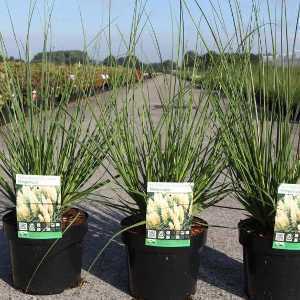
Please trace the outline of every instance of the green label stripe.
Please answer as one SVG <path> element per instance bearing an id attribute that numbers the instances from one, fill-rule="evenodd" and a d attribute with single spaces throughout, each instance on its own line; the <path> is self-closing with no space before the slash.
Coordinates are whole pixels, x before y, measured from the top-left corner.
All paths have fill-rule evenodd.
<path id="1" fill-rule="evenodd" d="M 146 239 L 145 245 L 147 246 L 160 247 L 190 247 L 190 240 L 164 240 L 150 239 Z"/>
<path id="2" fill-rule="evenodd" d="M 20 231 L 18 232 L 18 236 L 19 238 L 34 239 L 55 239 L 62 238 L 62 232 L 35 232 Z"/>
<path id="3" fill-rule="evenodd" d="M 300 250 L 300 243 L 288 242 L 278 242 L 274 241 L 273 244 L 272 248 L 274 249 L 291 250 Z"/>

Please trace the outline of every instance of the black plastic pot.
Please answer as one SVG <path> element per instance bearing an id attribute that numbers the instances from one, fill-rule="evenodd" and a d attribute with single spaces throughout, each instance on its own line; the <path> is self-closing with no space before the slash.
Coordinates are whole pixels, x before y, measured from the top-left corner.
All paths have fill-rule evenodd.
<path id="1" fill-rule="evenodd" d="M 170 248 L 150 247 L 145 245 L 145 225 L 141 228 L 127 231 L 123 233 L 122 237 L 123 241 L 127 247 L 128 257 L 129 283 L 130 294 L 135 298 L 146 300 L 183 300 L 194 294 L 196 291 L 197 280 L 200 263 L 200 252 L 203 248 L 205 244 L 207 235 L 207 228 L 198 227 L 198 231 L 193 231 L 199 233 L 191 237 L 191 247 Z M 135 224 L 141 218 L 138 216 L 131 216 L 122 220 L 121 225 L 124 227 Z M 206 221 L 201 220 L 202 223 Z"/>
<path id="2" fill-rule="evenodd" d="M 243 247 L 244 271 L 244 287 L 246 295 L 249 299 L 262 300 L 300 300 L 300 251 L 292 251 L 272 249 L 272 235 L 267 236 L 259 234 L 254 230 L 256 222 L 251 219 L 247 219 L 239 222 L 239 240 Z"/>
<path id="3" fill-rule="evenodd" d="M 87 221 L 87 214 L 81 211 L 84 217 L 84 222 L 71 225 L 47 255 L 46 254 L 51 246 L 56 240 L 55 239 L 45 240 L 22 239 L 17 237 L 16 212 L 10 212 L 3 216 L 3 221 L 4 231 L 9 243 L 10 256 L 11 262 L 13 284 L 15 288 L 31 294 L 57 294 L 62 292 L 67 288 L 78 285 L 81 279 L 82 255 L 82 242 L 88 228 Z M 37 270 L 28 288 L 28 284 L 36 269 Z M 44 260 L 38 269 L 37 268 L 45 255 Z"/>

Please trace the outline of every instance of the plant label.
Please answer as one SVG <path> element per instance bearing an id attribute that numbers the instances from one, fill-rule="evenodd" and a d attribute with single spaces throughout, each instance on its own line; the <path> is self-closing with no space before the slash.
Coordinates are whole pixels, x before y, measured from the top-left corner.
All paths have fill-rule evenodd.
<path id="1" fill-rule="evenodd" d="M 181 183 L 159 182 L 148 182 L 147 189 L 148 200 L 147 201 L 146 228 L 146 239 L 145 243 L 147 246 L 162 247 L 189 247 L 190 245 L 191 226 L 192 220 L 193 192 L 193 183 Z"/>
<path id="2" fill-rule="evenodd" d="M 20 238 L 35 239 L 56 239 L 62 237 L 61 218 L 61 188 L 60 190 L 61 183 L 60 176 L 50 176 L 28 175 L 16 174 L 16 208 L 17 214 L 18 236 Z"/>
<path id="3" fill-rule="evenodd" d="M 300 184 L 280 184 L 278 191 L 278 198 L 274 230 L 273 247 L 274 249 L 295 250 L 300 250 L 300 188 Z"/>

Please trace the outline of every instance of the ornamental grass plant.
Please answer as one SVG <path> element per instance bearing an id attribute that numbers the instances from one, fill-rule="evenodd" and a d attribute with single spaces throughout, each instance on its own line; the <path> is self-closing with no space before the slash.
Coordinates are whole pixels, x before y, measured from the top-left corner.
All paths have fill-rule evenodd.
<path id="1" fill-rule="evenodd" d="M 24 50 L 25 61 L 22 65 L 22 72 L 15 72 L 12 65 L 8 60 L 4 41 L 0 34 L 0 56 L 4 58 L 2 65 L 2 83 L 9 98 L 9 109 L 0 111 L 4 122 L 0 128 L 0 191 L 2 195 L 0 202 L 7 212 L 2 219 L 3 229 L 8 242 L 11 264 L 12 281 L 15 288 L 29 294 L 58 294 L 71 287 L 77 286 L 81 279 L 83 239 L 88 230 L 88 214 L 77 206 L 80 200 L 88 200 L 91 195 L 110 181 L 95 173 L 104 162 L 107 150 L 107 139 L 102 136 L 87 113 L 87 100 L 95 89 L 91 83 L 95 70 L 89 61 L 83 62 L 80 68 L 84 76 L 65 81 L 60 80 L 65 77 L 64 69 L 57 68 L 56 73 L 53 77 L 53 66 L 50 62 L 51 48 L 48 44 L 48 39 L 54 2 L 50 3 L 49 12 L 45 12 L 44 44 L 42 59 L 37 72 L 30 60 L 30 28 L 31 22 L 38 1 L 30 1 L 28 27 Z M 54 189 L 37 186 L 17 186 L 17 174 L 26 175 L 52 175 L 61 176 Z M 38 81 L 38 98 L 35 90 Z M 16 46 L 21 50 L 16 38 Z M 47 9 L 48 1 L 44 5 Z M 60 95 L 57 100 L 57 91 Z M 76 103 L 69 104 L 70 100 Z"/>
<path id="2" fill-rule="evenodd" d="M 92 122 L 85 117 L 86 102 L 81 98 L 71 110 L 68 106 L 69 98 L 71 94 L 72 87 L 65 87 L 62 101 L 55 107 L 52 101 L 50 87 L 45 83 L 45 89 L 38 106 L 30 95 L 24 99 L 18 84 L 18 78 L 10 78 L 10 90 L 14 97 L 11 102 L 11 110 L 8 114 L 9 123 L 1 127 L 0 132 L 4 146 L 0 151 L 1 168 L 2 172 L 0 180 L 1 192 L 14 206 L 16 202 L 16 195 L 15 178 L 16 174 L 51 175 L 61 176 L 62 183 L 61 187 L 62 207 L 66 208 L 76 204 L 79 200 L 83 199 L 107 182 L 100 179 L 91 180 L 93 176 L 105 157 L 106 142 L 92 126 Z M 95 137 L 99 143 L 96 147 L 94 142 Z M 28 89 L 31 90 L 29 77 Z M 97 158 L 93 157 L 96 152 Z M 30 64 L 28 69 L 30 73 Z"/>
<path id="3" fill-rule="evenodd" d="M 144 96 L 144 103 L 135 104 L 135 100 L 129 96 L 120 110 L 115 112 L 111 124 L 107 121 L 103 122 L 104 118 L 98 119 L 98 127 L 101 133 L 108 130 L 112 133 L 109 141 L 108 160 L 119 175 L 116 182 L 130 197 L 134 202 L 128 202 L 124 199 L 117 203 L 110 203 L 114 208 L 121 209 L 131 214 L 141 213 L 145 217 L 147 205 L 147 182 L 151 181 L 164 182 L 194 182 L 194 212 L 200 211 L 216 202 L 220 187 L 217 183 L 223 166 L 218 137 L 218 131 L 211 122 L 212 113 L 206 99 L 194 101 L 191 90 L 182 87 L 172 99 L 162 99 L 160 116 L 156 120 L 153 115 L 154 111 L 149 98 Z"/>
<path id="4" fill-rule="evenodd" d="M 33 95 L 35 74 L 33 70 L 36 66 L 29 61 L 30 45 L 29 41 L 30 29 L 30 21 L 35 10 L 35 6 L 31 4 L 29 12 L 28 30 L 24 53 L 25 61 L 22 66 L 23 70 L 22 74 L 12 70 L 13 66 L 8 60 L 4 41 L 0 34 L 0 54 L 4 59 L 2 66 L 3 75 L 2 80 L 10 99 L 10 109 L 5 112 L 1 112 L 6 124 L 0 127 L 1 144 L 0 155 L 0 190 L 3 197 L 1 201 L 5 207 L 11 207 L 16 205 L 16 174 L 45 175 L 54 175 L 61 176 L 61 206 L 64 211 L 82 200 L 86 200 L 90 194 L 94 192 L 109 181 L 100 178 L 93 177 L 97 169 L 103 162 L 107 150 L 106 141 L 95 128 L 91 120 L 86 115 L 86 100 L 90 93 L 88 89 L 81 91 L 72 107 L 67 106 L 76 87 L 73 83 L 63 83 L 59 80 L 51 80 L 53 66 L 48 59 L 48 39 L 51 17 L 51 12 L 47 14 L 48 18 L 45 23 L 43 58 L 39 66 L 40 73 L 39 84 L 39 99 L 35 99 Z M 56 101 L 56 89 L 60 90 L 60 102 Z M 81 77 L 82 85 L 89 81 L 89 75 L 87 78 Z M 88 62 L 81 68 L 89 71 L 90 67 Z M 98 142 L 96 146 L 94 142 L 96 138 Z M 16 46 L 21 50 L 16 40 Z M 61 78 L 58 73 L 57 79 Z"/>
<path id="5" fill-rule="evenodd" d="M 144 220 L 146 215 L 147 203 L 147 182 L 194 182 L 194 192 L 193 213 L 195 214 L 217 202 L 222 196 L 224 186 L 220 176 L 224 167 L 224 161 L 220 150 L 219 129 L 216 125 L 213 111 L 210 103 L 211 95 L 196 95 L 184 79 L 174 76 L 172 71 L 168 74 L 162 74 L 153 80 L 153 85 L 149 86 L 146 80 L 134 85 L 128 81 L 120 102 L 116 94 L 111 99 L 111 107 L 110 114 L 95 116 L 100 135 L 111 137 L 107 140 L 108 148 L 108 161 L 112 167 L 109 171 L 112 176 L 118 174 L 115 181 L 116 185 L 127 194 L 128 198 L 123 198 L 116 201 L 108 201 L 104 204 L 131 215 L 140 214 Z M 128 52 L 127 57 L 135 57 L 135 48 L 137 41 L 143 35 L 145 7 L 143 1 L 136 1 L 135 13 L 133 17 L 130 41 L 127 46 Z M 174 60 L 179 63 L 185 45 L 182 41 L 184 28 L 181 11 L 178 29 L 178 50 L 174 51 Z M 160 50 L 157 37 L 149 18 L 145 22 L 149 22 L 157 50 L 160 58 Z M 150 96 L 150 88 L 155 97 Z"/>
<path id="6" fill-rule="evenodd" d="M 109 137 L 108 142 L 107 160 L 110 166 L 107 170 L 115 182 L 116 197 L 101 202 L 117 211 L 124 213 L 124 219 L 120 222 L 121 228 L 104 245 L 90 265 L 88 272 L 95 266 L 96 262 L 115 238 L 121 234 L 127 252 L 129 289 L 132 297 L 138 299 L 183 299 L 195 293 L 200 262 L 201 251 L 204 247 L 207 236 L 207 222 L 199 218 L 199 213 L 222 199 L 226 192 L 226 185 L 221 175 L 225 165 L 221 150 L 220 133 L 211 104 L 211 94 L 207 95 L 195 93 L 193 89 L 181 76 L 177 77 L 174 67 L 180 64 L 185 49 L 184 42 L 184 27 L 182 5 L 180 5 L 179 22 L 172 29 L 173 38 L 172 57 L 171 69 L 158 75 L 150 81 L 142 80 L 138 82 L 127 81 L 124 89 L 113 88 L 108 110 L 94 116 L 100 135 Z M 143 30 L 148 24 L 161 62 L 162 58 L 158 38 L 144 5 L 147 1 L 136 0 L 130 40 L 127 46 L 127 57 L 136 57 L 136 46 L 143 35 Z M 165 197 L 156 202 L 148 191 L 148 182 L 157 183 L 193 183 L 193 191 L 188 198 Z M 148 225 L 158 230 L 158 239 L 166 232 L 164 246 L 151 247 L 149 240 L 156 237 L 150 235 Z M 189 233 L 187 239 L 178 243 L 179 232 Z M 167 237 L 170 232 L 174 233 L 174 237 Z M 174 291 L 174 282 L 179 283 Z M 182 202 L 189 205 L 183 208 Z M 142 65 L 140 73 L 144 73 Z"/>
<path id="7" fill-rule="evenodd" d="M 211 38 L 221 57 L 221 62 L 215 65 L 215 69 L 219 78 L 226 76 L 226 80 L 219 80 L 223 95 L 215 96 L 214 108 L 221 130 L 220 136 L 227 165 L 227 173 L 232 185 L 234 196 L 242 205 L 250 217 L 255 220 L 257 232 L 272 234 L 278 198 L 278 187 L 280 183 L 297 183 L 300 176 L 299 151 L 299 123 L 290 121 L 295 117 L 295 95 L 293 87 L 294 76 L 299 76 L 295 64 L 296 42 L 298 38 L 300 6 L 297 6 L 296 19 L 288 21 L 287 6 L 285 1 L 280 1 L 280 5 L 272 6 L 269 0 L 261 6 L 257 1 L 252 2 L 250 13 L 245 17 L 238 1 L 228 1 L 228 9 L 231 15 L 231 24 L 234 29 L 232 35 L 224 22 L 224 13 L 211 3 L 212 16 L 208 15 L 202 7 L 200 1 L 194 0 L 205 25 L 209 30 Z M 184 1 L 187 12 L 193 20 L 199 39 L 204 47 L 207 47 L 207 41 L 196 22 L 188 3 Z M 269 54 L 269 59 L 261 59 L 257 64 L 253 64 L 250 59 L 250 55 L 255 52 L 260 56 Z M 229 51 L 240 54 L 243 60 L 228 61 L 225 54 Z M 258 72 L 260 88 L 258 98 L 256 92 Z M 264 4 L 265 14 L 263 19 L 262 8 Z M 294 21 L 291 30 L 290 23 Z"/>

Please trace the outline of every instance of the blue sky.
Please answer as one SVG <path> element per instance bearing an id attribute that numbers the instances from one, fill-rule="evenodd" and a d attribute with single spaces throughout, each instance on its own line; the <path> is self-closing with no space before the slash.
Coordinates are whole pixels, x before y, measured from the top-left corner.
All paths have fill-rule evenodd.
<path id="1" fill-rule="evenodd" d="M 80 14 L 81 11 L 87 39 L 89 42 L 101 31 L 96 43 L 93 47 L 90 47 L 90 53 L 101 59 L 107 55 L 107 32 L 101 32 L 108 24 L 109 6 L 109 0 L 56 0 L 52 17 L 51 44 L 52 49 L 82 49 L 84 44 Z M 172 38 L 172 31 L 171 10 L 174 18 L 173 25 L 178 18 L 179 0 L 148 0 L 146 8 L 158 38 L 163 57 L 170 58 L 176 46 Z M 134 0 L 112 0 L 112 34 L 113 51 L 115 55 L 123 55 L 125 50 L 119 30 L 124 34 L 124 39 L 128 40 L 134 4 Z M 25 41 L 28 20 L 28 12 L 31 0 L 6 0 L 11 13 L 18 41 Z M 37 0 L 37 5 L 32 22 L 30 35 L 31 55 L 41 50 L 43 43 L 43 19 L 46 0 Z M 9 55 L 17 56 L 17 49 L 13 37 L 8 12 L 4 0 L 0 0 L 0 30 L 4 37 L 6 47 Z M 136 53 L 147 61 L 158 61 L 158 55 L 155 49 L 149 23 L 145 28 Z M 190 18 L 186 13 L 185 18 L 185 40 L 187 50 L 195 47 L 197 37 L 195 29 Z M 291 37 L 295 27 L 298 0 L 287 0 L 288 8 L 288 18 L 290 35 Z M 227 0 L 214 0 L 215 5 L 219 4 L 227 27 L 229 32 L 233 31 L 232 20 Z M 241 10 L 246 21 L 249 17 L 251 5 L 251 0 L 241 0 Z M 200 14 L 193 0 L 186 0 L 195 19 L 198 23 Z M 212 10 L 208 0 L 200 0 L 201 5 L 209 17 L 213 20 Z M 201 24 L 201 30 L 213 49 L 212 41 L 209 35 L 207 26 Z M 281 0 L 270 0 L 274 14 L 275 8 L 280 6 Z M 267 18 L 266 7 L 262 7 L 262 17 Z"/>

